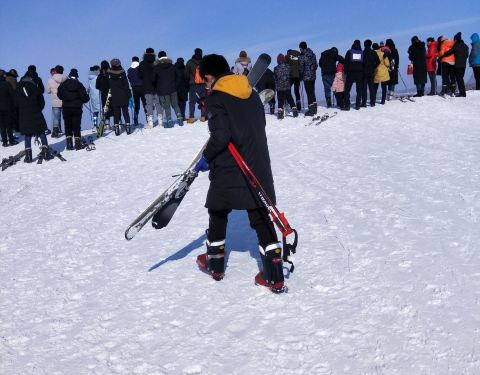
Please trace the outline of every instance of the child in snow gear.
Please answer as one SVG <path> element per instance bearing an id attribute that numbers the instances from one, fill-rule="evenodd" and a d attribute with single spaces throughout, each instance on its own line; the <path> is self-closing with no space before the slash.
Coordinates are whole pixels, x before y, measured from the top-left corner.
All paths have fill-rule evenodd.
<path id="1" fill-rule="evenodd" d="M 141 100 L 146 116 L 146 102 L 143 90 L 143 80 L 139 76 L 139 66 L 140 64 L 138 56 L 134 56 L 130 67 L 127 71 L 127 75 L 132 91 L 134 106 L 133 124 L 138 126 L 138 116 L 140 109 L 140 102 Z"/>
<path id="2" fill-rule="evenodd" d="M 67 150 L 73 150 L 73 138 L 75 141 L 75 149 L 79 150 L 83 148 L 81 136 L 81 121 L 83 110 L 82 108 L 84 103 L 87 103 L 90 99 L 83 84 L 78 79 L 78 73 L 77 69 L 71 69 L 67 79 L 58 87 L 57 96 L 62 100 Z"/>
<path id="3" fill-rule="evenodd" d="M 58 64 L 53 70 L 51 77 L 48 81 L 47 86 L 47 93 L 51 95 L 52 103 L 52 129 L 51 138 L 56 138 L 60 137 L 61 129 L 62 101 L 58 98 L 57 93 L 59 85 L 67 79 L 63 74 L 64 68 Z"/>
<path id="4" fill-rule="evenodd" d="M 168 58 L 165 51 L 160 51 L 158 55 L 159 59 L 154 63 L 153 78 L 156 88 L 157 95 L 165 113 L 164 128 L 170 128 L 174 126 L 174 122 L 171 118 L 171 108 L 173 107 L 178 122 L 181 127 L 183 124 L 183 120 L 180 109 L 178 105 L 177 86 L 177 80 L 178 74 L 176 69 L 172 63 L 172 60 Z"/>
<path id="5" fill-rule="evenodd" d="M 307 94 L 308 110 L 305 114 L 305 116 L 314 116 L 317 112 L 317 105 L 315 91 L 316 70 L 318 67 L 316 55 L 314 53 L 311 49 L 307 47 L 307 43 L 303 40 L 299 45 L 301 56 L 300 54 L 299 61 L 299 67 L 300 75 L 304 83 L 306 94 Z"/>
<path id="6" fill-rule="evenodd" d="M 99 115 L 101 107 L 101 103 L 100 92 L 96 87 L 96 81 L 100 71 L 100 67 L 97 65 L 90 67 L 88 78 L 88 83 L 87 92 L 90 98 L 90 106 L 92 113 L 92 118 L 94 127 L 97 128 L 99 124 Z"/>
<path id="7" fill-rule="evenodd" d="M 117 58 L 111 59 L 111 67 L 108 71 L 109 77 L 109 85 L 111 92 L 111 97 L 110 101 L 114 116 L 115 135 L 120 135 L 121 131 L 121 120 L 122 114 L 125 122 L 125 126 L 127 130 L 127 134 L 130 134 L 130 115 L 128 109 L 129 102 L 132 94 L 126 74 L 121 65 L 121 61 Z"/>
<path id="8" fill-rule="evenodd" d="M 247 209 L 251 227 L 256 230 L 260 247 L 270 250 L 272 244 L 278 244 L 278 238 L 267 211 L 259 200 L 252 194 L 249 185 L 228 149 L 230 141 L 236 146 L 262 182 L 270 198 L 275 201 L 275 193 L 265 130 L 265 120 L 264 109 L 258 94 L 251 88 L 246 77 L 242 75 L 233 75 L 225 58 L 219 55 L 206 55 L 199 66 L 201 74 L 211 86 L 213 92 L 206 99 L 208 112 L 210 137 L 203 152 L 203 156 L 195 167 L 196 171 L 203 171 L 210 167 L 210 185 L 205 205 L 208 209 L 210 219 L 207 234 L 207 252 L 196 259 L 200 268 L 218 279 L 224 275 L 224 245 L 228 215 L 232 209 Z M 262 255 L 263 270 L 256 278 L 257 283 L 268 287 L 273 291 L 281 293 L 284 289 L 284 278 L 282 272 L 274 272 L 282 265 L 282 257 Z"/>
<path id="9" fill-rule="evenodd" d="M 344 95 L 346 76 L 344 72 L 344 66 L 341 62 L 337 65 L 335 77 L 332 86 L 332 90 L 334 93 L 337 104 L 337 107 L 341 109 L 344 108 Z"/>
<path id="10" fill-rule="evenodd" d="M 25 136 L 25 162 L 29 163 L 33 160 L 32 155 L 31 140 L 33 135 L 40 138 L 42 148 L 40 157 L 47 161 L 53 158 L 49 150 L 48 142 L 46 137 L 45 130 L 46 122 L 42 112 L 44 108 L 45 104 L 42 92 L 34 81 L 35 76 L 34 71 L 27 71 L 26 75 L 19 82 L 15 91 L 15 96 L 19 117 L 19 129 Z"/>
<path id="11" fill-rule="evenodd" d="M 190 124 L 195 122 L 194 114 L 195 112 L 195 106 L 198 102 L 199 99 L 205 98 L 206 92 L 205 83 L 204 78 L 200 75 L 199 70 L 199 65 L 202 60 L 203 52 L 200 48 L 196 48 L 192 57 L 186 64 L 185 74 L 189 79 L 189 117 L 186 122 Z M 201 107 L 201 121 L 205 121 L 206 117 L 205 111 L 202 105 Z"/>
<path id="12" fill-rule="evenodd" d="M 14 137 L 12 128 L 13 126 L 15 114 L 15 107 L 14 90 L 11 85 L 7 82 L 6 77 L 5 71 L 0 70 L 0 130 L 2 145 L 4 147 L 10 146 L 18 144 Z"/>
<path id="13" fill-rule="evenodd" d="M 274 69 L 275 82 L 277 90 L 278 109 L 277 116 L 278 119 L 283 119 L 284 115 L 284 105 L 286 100 L 292 109 L 293 117 L 298 117 L 298 112 L 294 102 L 291 94 L 290 71 L 290 65 L 286 63 L 285 56 L 280 53 L 277 57 L 277 61 L 278 65 Z"/>

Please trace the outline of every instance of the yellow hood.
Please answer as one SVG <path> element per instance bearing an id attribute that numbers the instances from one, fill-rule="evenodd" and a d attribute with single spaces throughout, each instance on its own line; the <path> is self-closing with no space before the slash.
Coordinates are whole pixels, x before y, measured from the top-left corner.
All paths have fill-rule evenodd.
<path id="1" fill-rule="evenodd" d="M 220 78 L 215 83 L 212 90 L 220 91 L 241 99 L 248 99 L 252 92 L 252 88 L 249 83 L 246 76 L 242 75 L 238 75 L 230 74 L 232 75 L 227 75 Z"/>

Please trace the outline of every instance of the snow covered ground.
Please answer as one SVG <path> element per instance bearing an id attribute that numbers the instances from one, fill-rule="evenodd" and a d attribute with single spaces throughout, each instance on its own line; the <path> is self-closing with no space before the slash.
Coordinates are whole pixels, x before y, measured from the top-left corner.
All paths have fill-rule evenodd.
<path id="1" fill-rule="evenodd" d="M 208 214 L 203 206 L 208 184 L 207 173 L 198 177 L 169 226 L 157 232 L 148 224 L 130 243 L 124 240 L 125 227 L 172 182 L 171 176 L 183 170 L 208 136 L 206 124 L 197 123 L 171 129 L 155 128 L 117 137 L 112 134 L 96 142 L 97 151 L 62 152 L 69 161 L 62 163 L 57 159 L 41 165 L 20 163 L 0 174 L 0 374 L 480 374 L 480 92 L 469 92 L 467 99 L 420 98 L 414 103 L 391 102 L 384 106 L 340 113 L 320 126 L 305 126 L 309 120 L 288 118 L 281 122 L 268 115 L 267 131 L 279 204 L 300 238 L 295 271 L 287 280 L 289 293 L 277 296 L 252 283 L 258 268 L 257 241 L 243 212 L 232 213 L 227 240 L 229 256 L 225 280 L 216 282 L 197 270 L 195 259 L 204 249 L 204 233 Z M 21 145 L 0 150 L 0 158 L 21 149 Z M 51 140 L 54 149 L 63 150 L 64 140 Z"/>

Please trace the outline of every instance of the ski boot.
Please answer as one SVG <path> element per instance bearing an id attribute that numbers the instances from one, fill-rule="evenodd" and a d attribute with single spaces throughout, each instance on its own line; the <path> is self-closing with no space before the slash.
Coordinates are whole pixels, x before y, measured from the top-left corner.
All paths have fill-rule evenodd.
<path id="1" fill-rule="evenodd" d="M 195 118 L 194 117 L 190 117 L 187 119 L 187 123 L 189 124 L 193 124 L 195 122 Z"/>
<path id="2" fill-rule="evenodd" d="M 327 108 L 331 108 L 332 106 L 332 101 L 331 97 L 328 97 L 326 98 Z"/>
<path id="3" fill-rule="evenodd" d="M 129 135 L 131 134 L 131 126 L 128 122 L 125 126 L 126 134 Z"/>
<path id="4" fill-rule="evenodd" d="M 197 259 L 197 264 L 202 271 L 212 276 L 213 280 L 219 281 L 224 278 L 225 268 L 224 262 L 225 254 L 225 240 L 211 242 L 207 240 L 206 243 L 207 248 L 207 252 L 198 256 Z"/>
<path id="5" fill-rule="evenodd" d="M 73 150 L 74 150 L 73 142 L 73 138 L 71 136 L 67 136 L 66 139 L 66 149 L 70 151 Z"/>
<path id="6" fill-rule="evenodd" d="M 25 151 L 25 155 L 24 162 L 27 163 L 32 163 L 33 158 L 32 155 L 32 149 L 30 148 L 26 148 Z"/>
<path id="7" fill-rule="evenodd" d="M 49 146 L 47 145 L 42 145 L 40 157 L 44 160 L 48 161 L 54 158 L 54 156 L 50 153 Z"/>
<path id="8" fill-rule="evenodd" d="M 116 136 L 118 136 L 122 133 L 121 132 L 120 124 L 115 124 L 114 127 L 114 131 Z"/>
<path id="9" fill-rule="evenodd" d="M 282 120 L 284 117 L 284 112 L 282 108 L 279 108 L 277 114 L 277 118 L 278 120 Z"/>
<path id="10" fill-rule="evenodd" d="M 302 109 L 301 101 L 299 100 L 297 100 L 296 105 L 298 111 L 300 112 Z"/>
<path id="11" fill-rule="evenodd" d="M 201 116 L 200 119 L 201 122 L 205 122 L 206 121 L 206 117 L 205 116 Z"/>
<path id="12" fill-rule="evenodd" d="M 292 107 L 292 114 L 294 118 L 297 118 L 298 116 L 298 111 L 296 107 Z"/>
<path id="13" fill-rule="evenodd" d="M 2 146 L 4 147 L 8 147 L 9 145 L 7 140 L 3 140 L 2 142 Z"/>
<path id="14" fill-rule="evenodd" d="M 81 137 L 75 137 L 75 150 L 82 150 L 84 147 L 85 149 L 84 142 Z"/>
<path id="15" fill-rule="evenodd" d="M 183 118 L 180 116 L 181 117 L 177 117 L 177 122 L 179 126 L 183 126 L 184 124 Z"/>
<path id="16" fill-rule="evenodd" d="M 12 137 L 9 141 L 9 146 L 13 146 L 18 144 L 19 142 L 13 138 Z"/>
<path id="17" fill-rule="evenodd" d="M 281 243 L 272 243 L 264 248 L 259 247 L 263 267 L 263 271 L 258 273 L 255 278 L 255 284 L 269 288 L 274 293 L 282 293 L 286 291 L 284 283 L 282 252 Z"/>
<path id="18" fill-rule="evenodd" d="M 315 115 L 316 105 L 316 103 L 313 103 L 308 106 L 308 108 L 309 108 L 305 114 L 306 117 L 311 117 Z"/>
<path id="19" fill-rule="evenodd" d="M 58 127 L 53 127 L 53 129 L 51 135 L 52 138 L 58 138 L 59 136 L 59 132 Z"/>

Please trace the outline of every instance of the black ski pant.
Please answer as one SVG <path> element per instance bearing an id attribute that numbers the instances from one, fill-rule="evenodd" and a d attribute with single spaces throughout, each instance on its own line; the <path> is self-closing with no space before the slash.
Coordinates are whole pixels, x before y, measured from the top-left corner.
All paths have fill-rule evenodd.
<path id="1" fill-rule="evenodd" d="M 455 70 L 454 66 L 448 63 L 442 62 L 441 65 L 442 88 L 442 93 L 445 94 L 450 93 L 450 91 L 453 95 L 455 92 Z"/>
<path id="2" fill-rule="evenodd" d="M 40 139 L 40 141 L 42 146 L 48 146 L 48 143 L 47 138 L 45 132 L 40 132 L 40 133 L 32 135 L 32 134 L 25 135 L 24 143 L 25 145 L 25 149 L 31 149 L 32 145 L 31 144 L 31 140 L 33 136 L 41 138 Z"/>
<path id="3" fill-rule="evenodd" d="M 2 143 L 9 141 L 14 141 L 13 130 L 12 131 L 13 119 L 13 114 L 8 112 L 0 111 L 0 127 L 1 139 Z"/>
<path id="4" fill-rule="evenodd" d="M 361 105 L 366 107 L 367 103 L 367 88 L 370 95 L 370 105 L 373 106 L 375 105 L 376 97 L 376 89 L 374 86 L 374 76 L 364 76 L 363 78 L 362 93 L 362 98 Z M 383 84 L 382 86 L 382 92 L 383 90 Z"/>
<path id="5" fill-rule="evenodd" d="M 476 90 L 480 90 L 480 66 L 474 66 L 473 69 L 473 71 L 476 83 Z"/>
<path id="6" fill-rule="evenodd" d="M 433 72 L 428 72 L 428 76 L 430 81 L 431 87 L 429 95 L 435 95 L 436 93 L 437 87 L 436 76 L 435 71 L 431 71 Z"/>
<path id="7" fill-rule="evenodd" d="M 363 84 L 363 79 L 362 75 L 358 75 L 348 74 L 347 77 L 345 87 L 345 95 L 344 106 L 346 107 L 350 107 L 350 92 L 354 83 L 356 84 L 356 107 L 360 107 L 362 94 Z"/>
<path id="8" fill-rule="evenodd" d="M 335 98 L 337 103 L 337 107 L 339 108 L 343 108 L 344 106 L 344 92 L 335 92 Z"/>
<path id="9" fill-rule="evenodd" d="M 75 108 L 63 107 L 63 115 L 65 131 L 65 136 L 70 137 L 81 138 L 81 124 L 82 112 L 83 112 L 82 108 Z"/>
<path id="10" fill-rule="evenodd" d="M 311 80 L 313 81 L 304 81 L 305 91 L 306 91 L 307 99 L 308 106 L 309 106 L 314 103 L 316 103 L 315 86 L 315 80 Z"/>
<path id="11" fill-rule="evenodd" d="M 459 92 L 460 97 L 461 96 L 466 96 L 466 91 L 465 87 L 464 78 L 466 68 L 464 67 L 455 67 L 454 70 L 455 74 L 455 78 Z"/>
<path id="12" fill-rule="evenodd" d="M 146 112 L 146 100 L 144 95 L 143 86 L 133 86 L 132 88 L 132 92 L 134 100 L 134 113 L 138 118 L 138 116 L 140 109 L 140 100 L 143 106 L 145 114 Z"/>
<path id="13" fill-rule="evenodd" d="M 185 119 L 186 106 L 187 102 L 188 101 L 183 100 L 179 100 L 178 103 L 178 105 L 180 109 L 181 114 L 183 119 Z"/>
<path id="14" fill-rule="evenodd" d="M 300 107 L 297 109 L 301 109 L 301 101 L 300 85 L 301 81 L 300 78 L 291 78 L 291 82 L 294 88 L 294 92 L 296 104 L 298 104 L 295 106 Z"/>
<path id="15" fill-rule="evenodd" d="M 270 244 L 278 242 L 278 238 L 273 224 L 269 216 L 268 211 L 264 208 L 248 209 L 247 211 L 251 229 L 255 229 L 257 236 L 259 245 L 264 248 Z M 214 242 L 221 241 L 226 239 L 226 232 L 228 220 L 228 216 L 231 211 L 230 209 L 222 210 L 212 210 L 208 209 L 209 217 L 209 227 L 207 233 L 207 238 L 209 242 Z"/>
<path id="16" fill-rule="evenodd" d="M 123 116 L 125 123 L 126 124 L 130 124 L 130 117 L 128 109 L 128 105 L 124 105 L 126 106 L 114 106 L 113 109 L 114 120 L 114 124 L 121 124 L 121 118 L 123 112 Z"/>
<path id="17" fill-rule="evenodd" d="M 294 101 L 290 90 L 279 90 L 277 91 L 278 109 L 284 109 L 285 101 L 287 101 L 287 102 L 291 108 L 297 107 Z"/>
<path id="18" fill-rule="evenodd" d="M 194 118 L 195 110 L 195 106 L 199 100 L 205 98 L 206 93 L 206 89 L 205 84 L 191 84 L 189 90 L 189 112 L 190 118 Z M 204 105 L 200 109 L 202 117 L 206 117 Z"/>
<path id="19" fill-rule="evenodd" d="M 381 95 L 381 104 L 385 104 L 385 102 L 387 91 L 388 81 L 384 81 L 386 82 L 376 83 L 374 85 L 374 97 L 376 98 L 379 85 L 381 85 L 382 94 Z M 376 103 L 374 102 L 372 103 L 374 103 L 372 106 Z"/>

